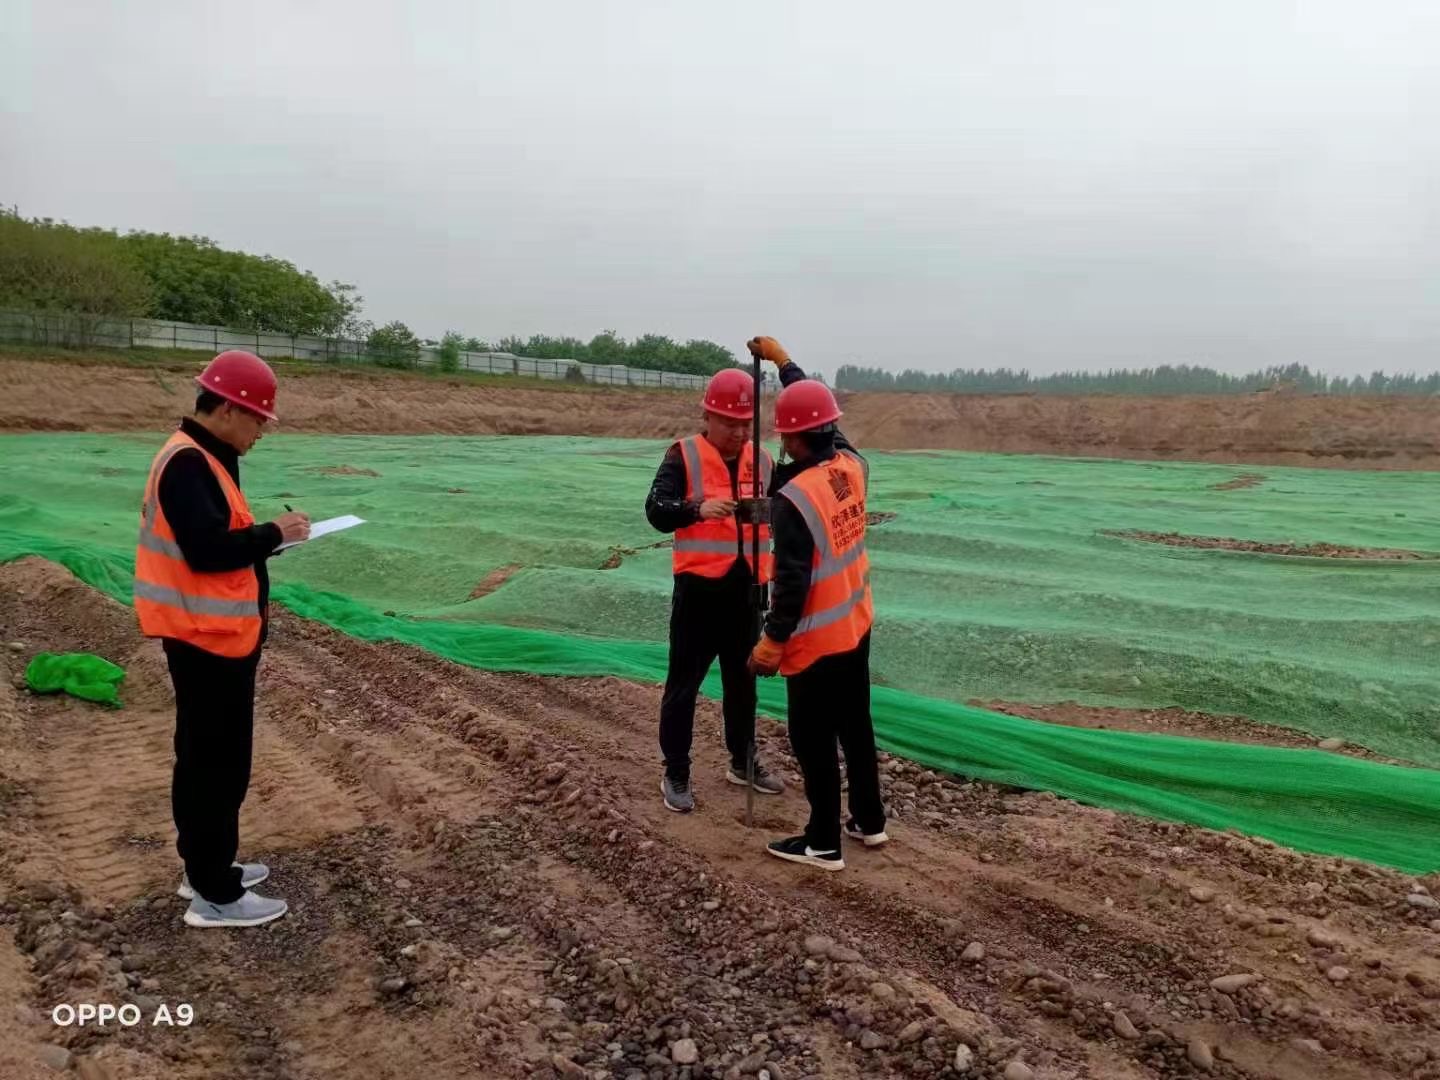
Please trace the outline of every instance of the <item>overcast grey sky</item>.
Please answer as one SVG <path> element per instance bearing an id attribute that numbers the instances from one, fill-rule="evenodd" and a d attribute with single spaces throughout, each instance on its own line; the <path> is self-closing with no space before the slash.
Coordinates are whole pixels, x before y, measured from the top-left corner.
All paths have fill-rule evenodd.
<path id="1" fill-rule="evenodd" d="M 481 336 L 658 332 L 717 340 L 739 351 L 752 332 L 774 333 L 801 359 L 828 371 L 845 361 L 935 369 L 1004 364 L 1037 370 L 1197 361 L 1236 371 L 1295 360 L 1333 372 L 1440 368 L 1440 3 L 1391 0 L 1003 0 L 926 3 L 630 0 L 251 0 L 247 3 L 0 0 L 0 202 L 78 223 L 199 234 L 358 284 L 373 320 L 403 319 L 425 337 L 453 328 Z"/>

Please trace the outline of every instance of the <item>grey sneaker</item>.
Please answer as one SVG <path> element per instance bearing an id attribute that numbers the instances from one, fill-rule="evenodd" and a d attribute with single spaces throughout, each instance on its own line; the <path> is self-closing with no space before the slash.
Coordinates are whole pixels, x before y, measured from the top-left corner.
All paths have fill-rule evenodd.
<path id="1" fill-rule="evenodd" d="M 673 778 L 666 774 L 662 780 L 661 789 L 666 807 L 674 812 L 687 813 L 693 811 L 695 802 L 688 778 Z"/>
<path id="2" fill-rule="evenodd" d="M 184 915 L 184 922 L 191 927 L 244 927 L 261 925 L 282 917 L 288 910 L 288 904 L 282 899 L 264 897 L 247 890 L 238 900 L 227 904 L 214 904 L 198 896 L 193 899 Z"/>
<path id="3" fill-rule="evenodd" d="M 759 793 L 770 795 L 779 795 L 785 791 L 784 781 L 777 775 L 766 770 L 762 763 L 757 760 L 755 764 L 755 771 L 753 787 Z M 746 770 L 743 766 L 738 768 L 732 765 L 727 772 L 726 778 L 729 783 L 740 786 L 747 786 Z"/>
<path id="4" fill-rule="evenodd" d="M 238 862 L 231 865 L 240 868 L 242 872 L 241 879 L 242 887 L 249 889 L 267 880 L 270 872 L 266 865 L 259 863 L 247 863 L 243 864 Z M 188 880 L 188 876 L 182 872 L 182 881 L 175 894 L 184 900 L 193 900 L 196 895 Z"/>

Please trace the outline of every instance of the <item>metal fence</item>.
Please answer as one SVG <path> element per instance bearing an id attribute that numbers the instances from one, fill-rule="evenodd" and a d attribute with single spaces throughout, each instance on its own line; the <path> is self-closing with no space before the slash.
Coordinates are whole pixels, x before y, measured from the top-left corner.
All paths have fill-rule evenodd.
<path id="1" fill-rule="evenodd" d="M 144 318 L 133 319 L 65 313 L 38 313 L 0 310 L 0 340 L 72 348 L 96 347 L 182 349 L 218 352 L 228 348 L 243 348 L 267 359 L 292 359 L 326 363 L 367 363 L 393 367 L 436 367 L 441 363 L 438 349 L 423 346 L 417 354 L 389 354 L 369 348 L 363 340 L 269 333 Z M 460 352 L 459 368 L 464 371 L 616 386 L 691 389 L 703 389 L 707 376 L 634 368 L 623 365 L 596 365 L 569 359 L 545 359 L 517 356 L 507 352 Z"/>

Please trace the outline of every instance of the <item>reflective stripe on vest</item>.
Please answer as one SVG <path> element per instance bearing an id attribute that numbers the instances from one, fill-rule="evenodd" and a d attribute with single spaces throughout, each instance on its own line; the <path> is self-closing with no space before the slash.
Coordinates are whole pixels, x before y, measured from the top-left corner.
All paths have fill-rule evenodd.
<path id="1" fill-rule="evenodd" d="M 749 442 L 742 450 L 736 479 L 733 486 L 728 466 L 716 448 L 699 435 L 678 442 L 686 472 L 686 493 L 689 500 L 698 504 L 710 499 L 727 499 L 752 497 L 756 471 L 762 484 L 762 496 L 768 492 L 773 473 L 773 459 L 761 447 L 758 471 L 752 467 L 753 453 Z M 672 551 L 672 569 L 676 574 L 689 573 L 710 578 L 722 578 L 743 554 L 748 565 L 752 560 L 753 526 L 740 524 L 735 515 L 720 520 L 702 520 L 676 531 Z M 772 577 L 773 561 L 768 524 L 758 528 L 761 552 L 759 575 L 761 581 L 767 581 Z"/>
<path id="2" fill-rule="evenodd" d="M 192 614 L 239 618 L 260 616 L 258 601 L 230 601 L 186 594 L 174 589 L 137 580 L 134 585 L 134 597 L 181 609 Z"/>
<path id="3" fill-rule="evenodd" d="M 179 451 L 193 449 L 200 453 L 216 478 L 229 509 L 229 529 L 245 528 L 254 522 L 243 494 L 218 460 L 183 432 L 176 432 L 157 455 L 148 474 L 137 541 L 134 598 L 142 634 L 182 641 L 223 657 L 244 657 L 257 648 L 263 623 L 259 599 L 259 581 L 254 567 L 207 574 L 190 569 L 159 502 L 159 485 L 165 468 Z"/>
<path id="4" fill-rule="evenodd" d="M 857 647 L 874 622 L 865 534 L 866 469 L 859 455 L 845 453 L 796 475 L 778 494 L 797 508 L 813 541 L 811 581 L 800 618 L 785 647 L 780 667 L 782 675 L 796 675 L 826 656 L 850 651 Z"/>

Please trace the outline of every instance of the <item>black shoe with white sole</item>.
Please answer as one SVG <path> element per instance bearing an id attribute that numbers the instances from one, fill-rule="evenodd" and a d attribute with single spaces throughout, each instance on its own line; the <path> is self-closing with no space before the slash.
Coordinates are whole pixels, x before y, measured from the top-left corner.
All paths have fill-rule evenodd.
<path id="1" fill-rule="evenodd" d="M 844 870 L 845 863 L 839 850 L 827 851 L 817 851 L 809 846 L 804 836 L 798 836 L 772 842 L 767 846 L 767 851 L 774 856 L 784 860 L 813 866 L 828 871 Z"/>
<path id="2" fill-rule="evenodd" d="M 867 847 L 878 847 L 888 842 L 888 836 L 884 830 L 873 833 L 867 833 L 861 829 L 855 819 L 851 818 L 844 823 L 844 836 L 861 843 Z"/>

